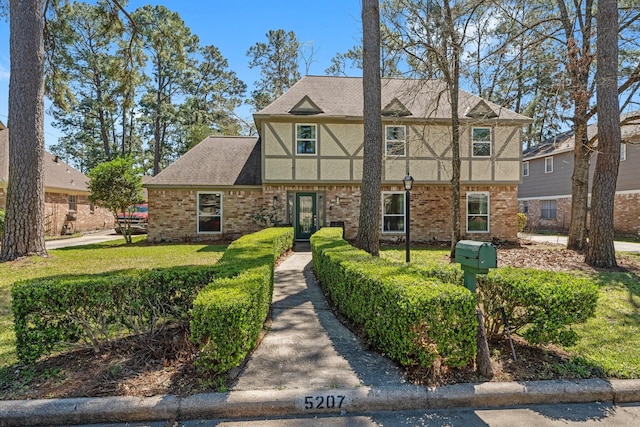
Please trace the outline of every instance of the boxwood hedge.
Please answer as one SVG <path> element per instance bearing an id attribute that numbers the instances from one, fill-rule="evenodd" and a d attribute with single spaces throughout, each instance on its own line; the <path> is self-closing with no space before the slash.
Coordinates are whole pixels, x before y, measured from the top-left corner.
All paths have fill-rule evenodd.
<path id="1" fill-rule="evenodd" d="M 434 277 L 429 279 L 421 272 L 414 268 L 373 257 L 361 250 L 355 248 L 342 239 L 341 228 L 322 228 L 311 237 L 314 269 L 317 277 L 338 309 L 353 321 L 362 326 L 368 340 L 390 358 L 404 365 L 419 364 L 429 368 L 437 358 L 448 366 L 459 367 L 469 364 L 475 358 L 477 322 L 475 316 L 475 297 L 465 288 L 455 284 L 445 283 Z"/>

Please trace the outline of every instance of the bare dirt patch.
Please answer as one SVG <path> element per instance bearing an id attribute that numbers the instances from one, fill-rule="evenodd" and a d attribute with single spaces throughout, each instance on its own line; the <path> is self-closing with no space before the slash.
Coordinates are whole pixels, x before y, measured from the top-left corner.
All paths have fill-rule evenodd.
<path id="1" fill-rule="evenodd" d="M 80 349 L 47 357 L 30 366 L 17 365 L 0 371 L 0 399 L 24 399 L 74 397 L 122 396 L 149 396 L 163 394 L 187 395 L 212 390 L 207 384 L 207 379 L 198 376 L 195 366 L 195 354 L 193 345 L 189 342 L 186 324 L 169 328 L 156 334 L 122 339 L 104 346 L 97 351 L 93 349 Z M 549 346 L 531 346 L 518 337 L 514 337 L 514 347 L 517 361 L 513 359 L 511 347 L 507 338 L 489 344 L 495 376 L 494 381 L 538 380 L 555 378 L 598 377 L 604 375 L 596 368 L 585 365 L 576 366 L 569 355 L 557 347 Z M 536 244 L 525 244 L 515 247 L 498 247 L 499 266 L 509 265 L 558 271 L 597 271 L 583 263 L 584 255 L 559 246 Z M 406 368 L 407 379 L 417 384 L 439 385 L 463 382 L 487 381 L 470 369 L 453 370 L 442 367 L 427 370 L 417 367 Z M 618 257 L 620 269 L 640 273 L 640 261 L 628 257 Z"/>

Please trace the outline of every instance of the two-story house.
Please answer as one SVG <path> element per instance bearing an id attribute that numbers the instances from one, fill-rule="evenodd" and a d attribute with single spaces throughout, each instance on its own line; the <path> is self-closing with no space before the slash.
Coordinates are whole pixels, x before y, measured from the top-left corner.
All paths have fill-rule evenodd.
<path id="1" fill-rule="evenodd" d="M 574 163 L 574 134 L 568 131 L 524 152 L 522 169 L 523 179 L 518 191 L 519 210 L 528 216 L 528 227 L 533 230 L 567 231 L 571 220 L 572 178 Z M 614 202 L 614 228 L 616 233 L 622 235 L 635 235 L 640 225 L 640 149 L 640 124 L 629 124 L 621 127 L 622 142 L 620 156 L 620 162 Z M 598 154 L 597 146 L 591 159 L 589 175 L 589 192 L 590 190 Z M 589 139 L 597 135 L 597 124 L 591 124 L 587 129 Z M 621 122 L 630 116 L 636 112 L 621 116 Z"/>
<path id="2" fill-rule="evenodd" d="M 295 227 L 297 239 L 306 240 L 317 228 L 332 224 L 344 224 L 346 238 L 353 238 L 357 233 L 363 165 L 363 99 L 361 78 L 306 76 L 268 106 L 253 115 L 260 137 L 209 137 L 145 184 L 149 195 L 149 241 L 177 241 L 230 239 L 259 228 L 251 218 L 261 210 L 274 208 L 281 222 Z M 450 240 L 452 195 L 449 183 L 452 175 L 452 146 L 451 109 L 446 85 L 439 81 L 382 79 L 383 158 L 382 162 L 381 229 L 383 239 L 402 239 L 405 228 L 405 193 L 402 180 L 408 172 L 415 180 L 411 194 L 411 220 L 412 240 Z M 517 240 L 517 186 L 520 181 L 522 127 L 532 120 L 460 90 L 461 232 L 466 238 Z"/>

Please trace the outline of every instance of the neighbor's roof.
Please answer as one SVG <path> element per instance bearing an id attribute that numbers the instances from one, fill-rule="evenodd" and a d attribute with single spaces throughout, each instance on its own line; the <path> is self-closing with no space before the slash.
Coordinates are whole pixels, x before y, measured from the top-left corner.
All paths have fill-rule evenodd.
<path id="1" fill-rule="evenodd" d="M 50 153 L 45 151 L 43 162 L 45 191 L 72 192 L 80 192 L 85 193 L 89 192 L 87 185 L 89 180 L 88 177 L 76 169 L 68 165 L 56 156 Z M 9 172 L 9 130 L 0 123 L 0 185 L 6 186 L 8 182 Z"/>
<path id="2" fill-rule="evenodd" d="M 261 152 L 259 140 L 255 137 L 210 136 L 202 141 L 165 169 L 146 183 L 145 187 L 179 186 L 200 187 L 244 185 L 248 186 L 261 185 Z"/>
<path id="3" fill-rule="evenodd" d="M 530 160 L 562 153 L 572 151 L 575 145 L 575 136 L 573 131 L 567 131 L 550 138 L 535 146 L 523 152 L 523 160 Z M 640 143 L 640 110 L 623 114 L 620 116 L 621 126 L 621 139 L 623 143 Z M 598 131 L 596 122 L 587 127 L 587 135 L 589 139 L 596 137 Z M 597 146 L 597 140 L 595 145 Z"/>
<path id="4" fill-rule="evenodd" d="M 266 117 L 279 116 L 304 115 L 314 117 L 328 117 L 363 118 L 363 93 L 362 78 L 322 76 L 306 76 L 293 85 L 288 91 L 265 108 L 253 115 L 257 122 Z M 447 120 L 451 118 L 451 105 L 446 85 L 442 80 L 392 79 L 384 78 L 381 82 L 381 102 L 382 114 L 392 116 L 394 112 L 403 119 L 428 120 Z M 459 112 L 461 121 L 483 119 L 491 119 L 497 122 L 505 122 L 529 124 L 531 119 L 464 91 L 459 90 Z"/>

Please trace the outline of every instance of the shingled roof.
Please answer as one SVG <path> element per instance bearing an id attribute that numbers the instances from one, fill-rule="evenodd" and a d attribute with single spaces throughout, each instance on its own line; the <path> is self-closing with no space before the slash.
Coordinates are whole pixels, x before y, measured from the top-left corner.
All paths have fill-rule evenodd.
<path id="1" fill-rule="evenodd" d="M 297 82 L 284 94 L 262 110 L 253 115 L 258 124 L 264 117 L 302 115 L 317 117 L 328 117 L 363 118 L 363 97 L 362 78 L 323 76 L 306 76 Z M 451 120 L 451 106 L 446 85 L 443 81 L 437 80 L 397 79 L 381 79 L 382 110 L 399 111 L 404 120 Z M 475 121 L 480 118 L 503 122 L 529 124 L 532 120 L 460 89 L 459 94 L 460 121 Z M 304 100 L 305 108 L 295 109 Z"/>
<path id="2" fill-rule="evenodd" d="M 144 187 L 185 186 L 192 187 L 231 186 L 261 186 L 261 152 L 259 139 L 255 137 L 210 136 L 202 141 L 165 169 L 146 183 Z"/>
<path id="3" fill-rule="evenodd" d="M 575 144 L 575 135 L 573 131 L 569 130 L 550 138 L 535 146 L 534 146 L 523 152 L 523 157 L 524 161 L 566 152 L 573 151 Z M 621 143 L 640 143 L 640 110 L 623 114 L 620 116 L 621 126 Z M 597 123 L 593 123 L 587 126 L 587 135 L 589 139 L 596 137 L 598 132 Z M 597 140 L 594 145 L 597 146 Z"/>
<path id="4" fill-rule="evenodd" d="M 44 156 L 44 179 L 45 191 L 67 192 L 74 193 L 89 193 L 87 185 L 89 180 L 88 177 L 76 169 L 66 164 L 57 156 L 45 151 Z M 0 186 L 7 187 L 9 172 L 9 130 L 0 123 Z"/>

